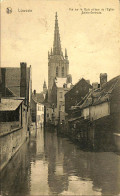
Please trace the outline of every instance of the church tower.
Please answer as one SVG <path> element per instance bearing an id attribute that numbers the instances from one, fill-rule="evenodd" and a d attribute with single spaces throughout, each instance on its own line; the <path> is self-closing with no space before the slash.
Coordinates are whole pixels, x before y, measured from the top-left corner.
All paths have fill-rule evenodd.
<path id="1" fill-rule="evenodd" d="M 57 13 L 56 11 L 55 17 L 55 21 L 54 38 L 53 47 L 49 53 L 48 51 L 48 101 L 50 101 L 51 97 L 51 92 L 52 88 L 55 78 L 67 78 L 67 76 L 69 73 L 69 63 L 67 53 L 67 49 L 65 49 L 65 54 L 64 56 L 61 48 L 60 33 L 59 34 L 58 18 Z"/>

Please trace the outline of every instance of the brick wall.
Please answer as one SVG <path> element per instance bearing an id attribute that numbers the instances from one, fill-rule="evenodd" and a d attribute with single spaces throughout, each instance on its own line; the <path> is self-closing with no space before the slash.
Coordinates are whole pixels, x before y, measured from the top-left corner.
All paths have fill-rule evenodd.
<path id="1" fill-rule="evenodd" d="M 26 131 L 22 128 L 17 131 L 13 132 L 12 133 L 7 135 L 3 137 L 0 137 L 0 147 L 1 157 L 0 166 L 0 170 L 2 170 L 8 162 L 13 156 L 24 142 L 26 138 Z"/>
<path id="2" fill-rule="evenodd" d="M 0 122 L 0 136 L 2 136 L 3 135 L 11 132 L 15 129 L 20 127 L 21 125 L 19 121 L 16 121 L 12 122 Z"/>

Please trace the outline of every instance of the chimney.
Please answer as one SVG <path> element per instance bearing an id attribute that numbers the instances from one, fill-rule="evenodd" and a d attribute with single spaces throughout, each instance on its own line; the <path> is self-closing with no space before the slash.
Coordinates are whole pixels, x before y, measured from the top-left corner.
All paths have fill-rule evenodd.
<path id="1" fill-rule="evenodd" d="M 27 100 L 27 64 L 25 62 L 21 62 L 20 65 L 21 74 L 20 83 L 20 97 L 25 97 L 25 103 Z"/>
<path id="2" fill-rule="evenodd" d="M 93 90 L 98 89 L 98 84 L 99 83 L 96 82 L 92 83 Z"/>
<path id="3" fill-rule="evenodd" d="M 6 95 L 6 78 L 5 80 L 6 76 L 6 68 L 2 68 L 1 71 L 2 78 L 1 76 L 2 81 L 0 85 L 0 91 L 3 97 L 7 96 Z"/>
<path id="4" fill-rule="evenodd" d="M 107 82 L 107 73 L 101 73 L 100 76 L 100 87 L 103 88 L 103 87 Z"/>
<path id="5" fill-rule="evenodd" d="M 35 96 L 36 94 L 36 90 L 35 89 L 33 93 L 34 93 Z"/>

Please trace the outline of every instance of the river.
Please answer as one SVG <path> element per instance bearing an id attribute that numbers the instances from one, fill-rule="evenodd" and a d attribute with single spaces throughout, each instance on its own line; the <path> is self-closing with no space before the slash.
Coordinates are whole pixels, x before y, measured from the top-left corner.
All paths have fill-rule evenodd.
<path id="1" fill-rule="evenodd" d="M 120 155 L 113 152 L 98 152 L 84 151 L 77 145 L 73 143 L 68 139 L 57 135 L 57 131 L 44 131 L 44 129 L 38 129 L 32 132 L 30 139 L 26 141 L 1 173 L 0 175 L 1 193 L 2 196 L 13 196 L 20 195 L 18 196 L 53 195 L 116 195 L 120 195 Z"/>

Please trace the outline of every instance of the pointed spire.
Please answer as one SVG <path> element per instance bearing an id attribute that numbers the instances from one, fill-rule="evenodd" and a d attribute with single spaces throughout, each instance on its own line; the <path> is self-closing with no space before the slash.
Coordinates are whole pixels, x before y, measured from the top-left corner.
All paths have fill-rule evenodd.
<path id="1" fill-rule="evenodd" d="M 65 47 L 65 58 L 68 59 L 67 50 Z"/>
<path id="2" fill-rule="evenodd" d="M 47 88 L 46 81 L 44 80 L 43 88 Z"/>
<path id="3" fill-rule="evenodd" d="M 46 81 L 44 79 L 43 88 L 43 93 L 46 93 L 47 92 L 47 88 Z"/>
<path id="4" fill-rule="evenodd" d="M 57 16 L 58 18 L 57 13 L 56 11 L 55 18 L 57 21 Z"/>
<path id="5" fill-rule="evenodd" d="M 56 11 L 55 20 L 55 24 L 54 37 L 53 50 L 53 55 L 61 55 L 61 46 L 60 37 L 58 23 L 58 18 L 57 13 Z"/>

